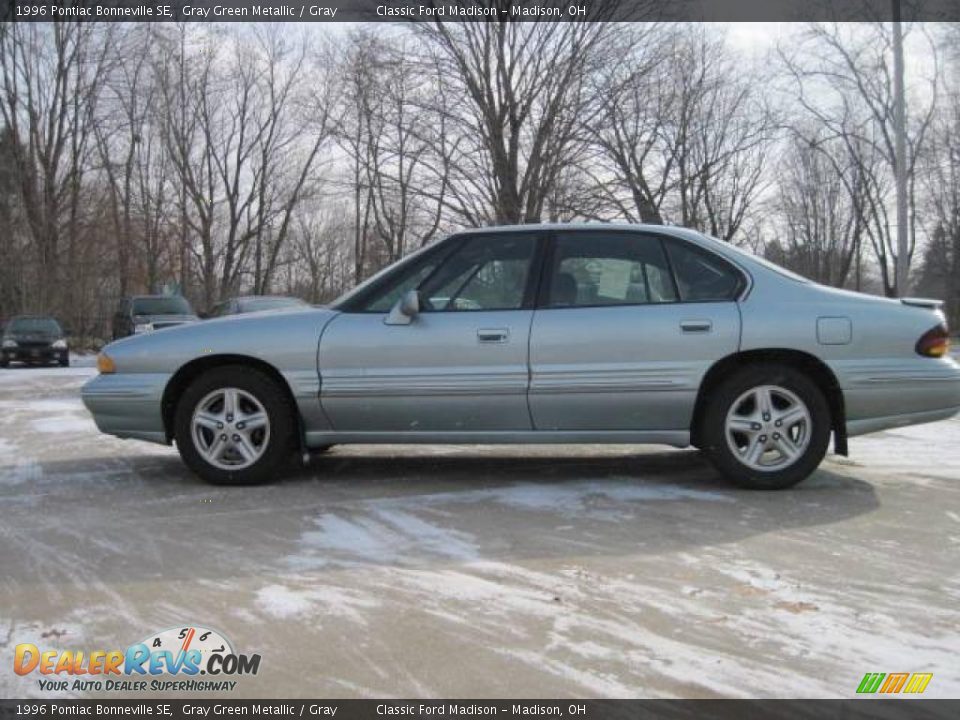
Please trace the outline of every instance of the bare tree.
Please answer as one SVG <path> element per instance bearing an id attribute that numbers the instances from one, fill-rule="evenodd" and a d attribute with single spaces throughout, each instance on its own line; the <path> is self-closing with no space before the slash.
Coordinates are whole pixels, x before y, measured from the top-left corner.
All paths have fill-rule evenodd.
<path id="1" fill-rule="evenodd" d="M 848 158 L 860 166 L 859 172 L 866 182 L 866 201 L 863 207 L 866 235 L 878 264 L 885 295 L 898 296 L 895 268 L 897 255 L 895 221 L 891 217 L 893 178 L 896 162 L 894 146 L 894 107 L 890 32 L 881 22 L 849 29 L 839 24 L 812 24 L 808 27 L 805 42 L 790 52 L 781 49 L 780 58 L 790 78 L 801 109 L 824 128 L 825 137 L 838 138 L 846 145 Z M 907 154 L 908 200 L 910 224 L 908 236 L 910 257 L 917 246 L 917 165 L 934 116 L 938 91 L 935 72 L 922 93 L 915 90 L 908 105 Z M 913 26 L 909 31 L 922 35 L 929 45 L 931 59 L 937 59 L 934 47 L 922 26 Z"/>
<path id="2" fill-rule="evenodd" d="M 165 133 L 185 199 L 184 219 L 199 243 L 191 249 L 199 266 L 203 301 L 208 307 L 225 295 L 238 290 L 251 259 L 254 292 L 266 292 L 290 227 L 293 212 L 304 195 L 321 149 L 330 135 L 330 95 L 323 91 L 308 92 L 306 85 L 307 44 L 304 37 L 290 39 L 279 27 L 269 27 L 249 35 L 231 31 L 217 43 L 207 38 L 187 50 L 185 40 L 168 48 L 161 84 L 164 89 Z M 320 77 L 320 69 L 313 66 L 312 81 Z"/>
<path id="3" fill-rule="evenodd" d="M 774 241 L 767 249 L 768 257 L 805 276 L 825 284 L 840 287 L 847 285 L 852 273 L 859 288 L 859 261 L 866 221 L 862 206 L 866 201 L 866 184 L 859 164 L 850 161 L 844 145 L 837 140 L 825 141 L 796 134 L 792 138 L 782 161 L 777 167 L 779 179 L 777 196 L 773 206 L 775 216 L 779 221 Z"/>
<path id="4" fill-rule="evenodd" d="M 598 86 L 590 80 L 608 58 L 617 57 L 616 25 L 581 22 L 537 23 L 498 22 L 454 23 L 416 24 L 416 32 L 430 51 L 426 60 L 442 87 L 436 111 L 446 124 L 443 166 L 449 173 L 449 191 L 443 204 L 461 221 L 468 224 L 533 222 L 541 219 L 555 183 L 563 170 L 571 165 L 584 143 L 583 125 L 599 105 L 591 91 Z"/>
<path id="5" fill-rule="evenodd" d="M 762 157 L 773 135 L 773 118 L 758 95 L 756 79 L 727 49 L 722 38 L 705 29 L 654 26 L 644 30 L 632 30 L 642 35 L 631 43 L 630 62 L 608 68 L 601 97 L 603 112 L 592 125 L 592 134 L 601 154 L 600 166 L 593 174 L 596 188 L 605 194 L 613 211 L 629 220 L 659 224 L 669 220 L 730 240 L 735 235 L 763 187 Z"/>
<path id="6" fill-rule="evenodd" d="M 59 310 L 66 317 L 77 318 L 76 283 L 64 282 L 63 267 L 77 268 L 84 217 L 84 180 L 90 167 L 95 110 L 106 68 L 112 58 L 110 36 L 112 28 L 77 22 L 31 23 L 0 23 L 0 66 L 3 92 L 0 113 L 12 139 L 8 146 L 15 164 L 19 195 L 36 258 L 36 296 L 29 304 L 37 308 Z"/>
<path id="7" fill-rule="evenodd" d="M 960 54 L 957 43 L 960 39 L 960 25 L 950 25 L 943 29 L 944 45 L 948 52 L 946 70 L 943 77 L 943 101 L 931 131 L 931 136 L 922 161 L 923 176 L 922 191 L 926 233 L 929 239 L 924 251 L 918 279 L 918 292 L 941 298 L 945 301 L 945 310 L 952 327 L 960 326 Z"/>

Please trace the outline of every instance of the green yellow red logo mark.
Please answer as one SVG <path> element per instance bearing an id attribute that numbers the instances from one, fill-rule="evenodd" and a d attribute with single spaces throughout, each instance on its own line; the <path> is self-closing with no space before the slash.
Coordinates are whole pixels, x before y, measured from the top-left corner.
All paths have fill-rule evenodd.
<path id="1" fill-rule="evenodd" d="M 887 694 L 905 693 L 914 694 L 923 693 L 933 677 L 933 673 L 866 673 L 857 689 L 858 694 L 872 694 L 876 693 Z"/>

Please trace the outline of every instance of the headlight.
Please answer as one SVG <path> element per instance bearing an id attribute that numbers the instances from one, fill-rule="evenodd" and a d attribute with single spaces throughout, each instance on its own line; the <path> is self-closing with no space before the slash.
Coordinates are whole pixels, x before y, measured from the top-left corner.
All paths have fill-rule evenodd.
<path id="1" fill-rule="evenodd" d="M 113 359 L 101 352 L 97 357 L 97 365 L 98 371 L 102 374 L 111 374 L 116 372 L 116 367 Z"/>
<path id="2" fill-rule="evenodd" d="M 153 325 L 150 323 L 143 323 L 141 324 L 135 324 L 134 329 L 134 333 L 137 334 L 153 331 Z"/>
<path id="3" fill-rule="evenodd" d="M 51 346 L 55 349 L 67 349 L 67 343 L 65 339 L 60 339 L 55 341 Z"/>
<path id="4" fill-rule="evenodd" d="M 11 339 L 5 339 L 2 343 L 2 348 L 14 348 L 18 347 L 17 342 Z"/>

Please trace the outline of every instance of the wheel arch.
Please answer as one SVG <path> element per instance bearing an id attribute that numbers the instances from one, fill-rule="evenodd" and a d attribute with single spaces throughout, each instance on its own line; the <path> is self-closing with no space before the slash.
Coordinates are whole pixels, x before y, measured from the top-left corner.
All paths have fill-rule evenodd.
<path id="1" fill-rule="evenodd" d="M 702 421 L 710 393 L 732 372 L 743 366 L 756 363 L 770 363 L 784 365 L 802 371 L 815 382 L 824 394 L 830 409 L 835 453 L 847 456 L 847 437 L 843 391 L 834 373 L 822 360 L 807 352 L 784 348 L 765 348 L 744 351 L 726 356 L 712 365 L 704 376 L 697 395 L 691 422 L 691 444 L 699 447 L 701 443 Z"/>
<path id="2" fill-rule="evenodd" d="M 162 396 L 161 409 L 164 428 L 168 444 L 172 441 L 174 433 L 174 419 L 178 402 L 183 393 L 192 382 L 203 374 L 218 367 L 241 366 L 256 368 L 276 381 L 278 385 L 287 396 L 291 408 L 293 408 L 300 437 L 299 441 L 302 447 L 304 429 L 301 415 L 289 384 L 277 368 L 266 361 L 251 356 L 239 354 L 216 354 L 197 358 L 185 364 L 178 369 L 167 383 Z"/>

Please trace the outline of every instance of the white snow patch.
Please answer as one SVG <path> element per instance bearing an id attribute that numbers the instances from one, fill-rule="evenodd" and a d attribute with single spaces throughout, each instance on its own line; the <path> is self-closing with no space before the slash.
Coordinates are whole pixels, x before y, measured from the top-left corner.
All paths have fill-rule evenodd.
<path id="1" fill-rule="evenodd" d="M 960 480 L 960 415 L 940 422 L 905 427 L 850 439 L 850 457 L 854 462 L 869 468 L 948 474 Z"/>
<path id="2" fill-rule="evenodd" d="M 271 584 L 257 591 L 255 602 L 261 611 L 277 619 L 319 617 L 321 624 L 324 617 L 334 617 L 348 620 L 362 625 L 367 623 L 366 612 L 379 606 L 377 600 L 366 592 L 301 579 L 299 589 L 279 584 Z"/>
<path id="3" fill-rule="evenodd" d="M 273 617 L 282 619 L 305 614 L 312 608 L 312 604 L 306 593 L 294 591 L 283 585 L 270 585 L 259 590 L 256 597 L 257 605 L 265 612 Z"/>
<path id="4" fill-rule="evenodd" d="M 77 417 L 54 417 L 50 418 L 40 419 L 32 421 L 32 427 L 37 431 L 43 433 L 59 434 L 70 433 L 81 433 L 96 432 L 96 427 L 93 421 L 89 418 Z"/>

